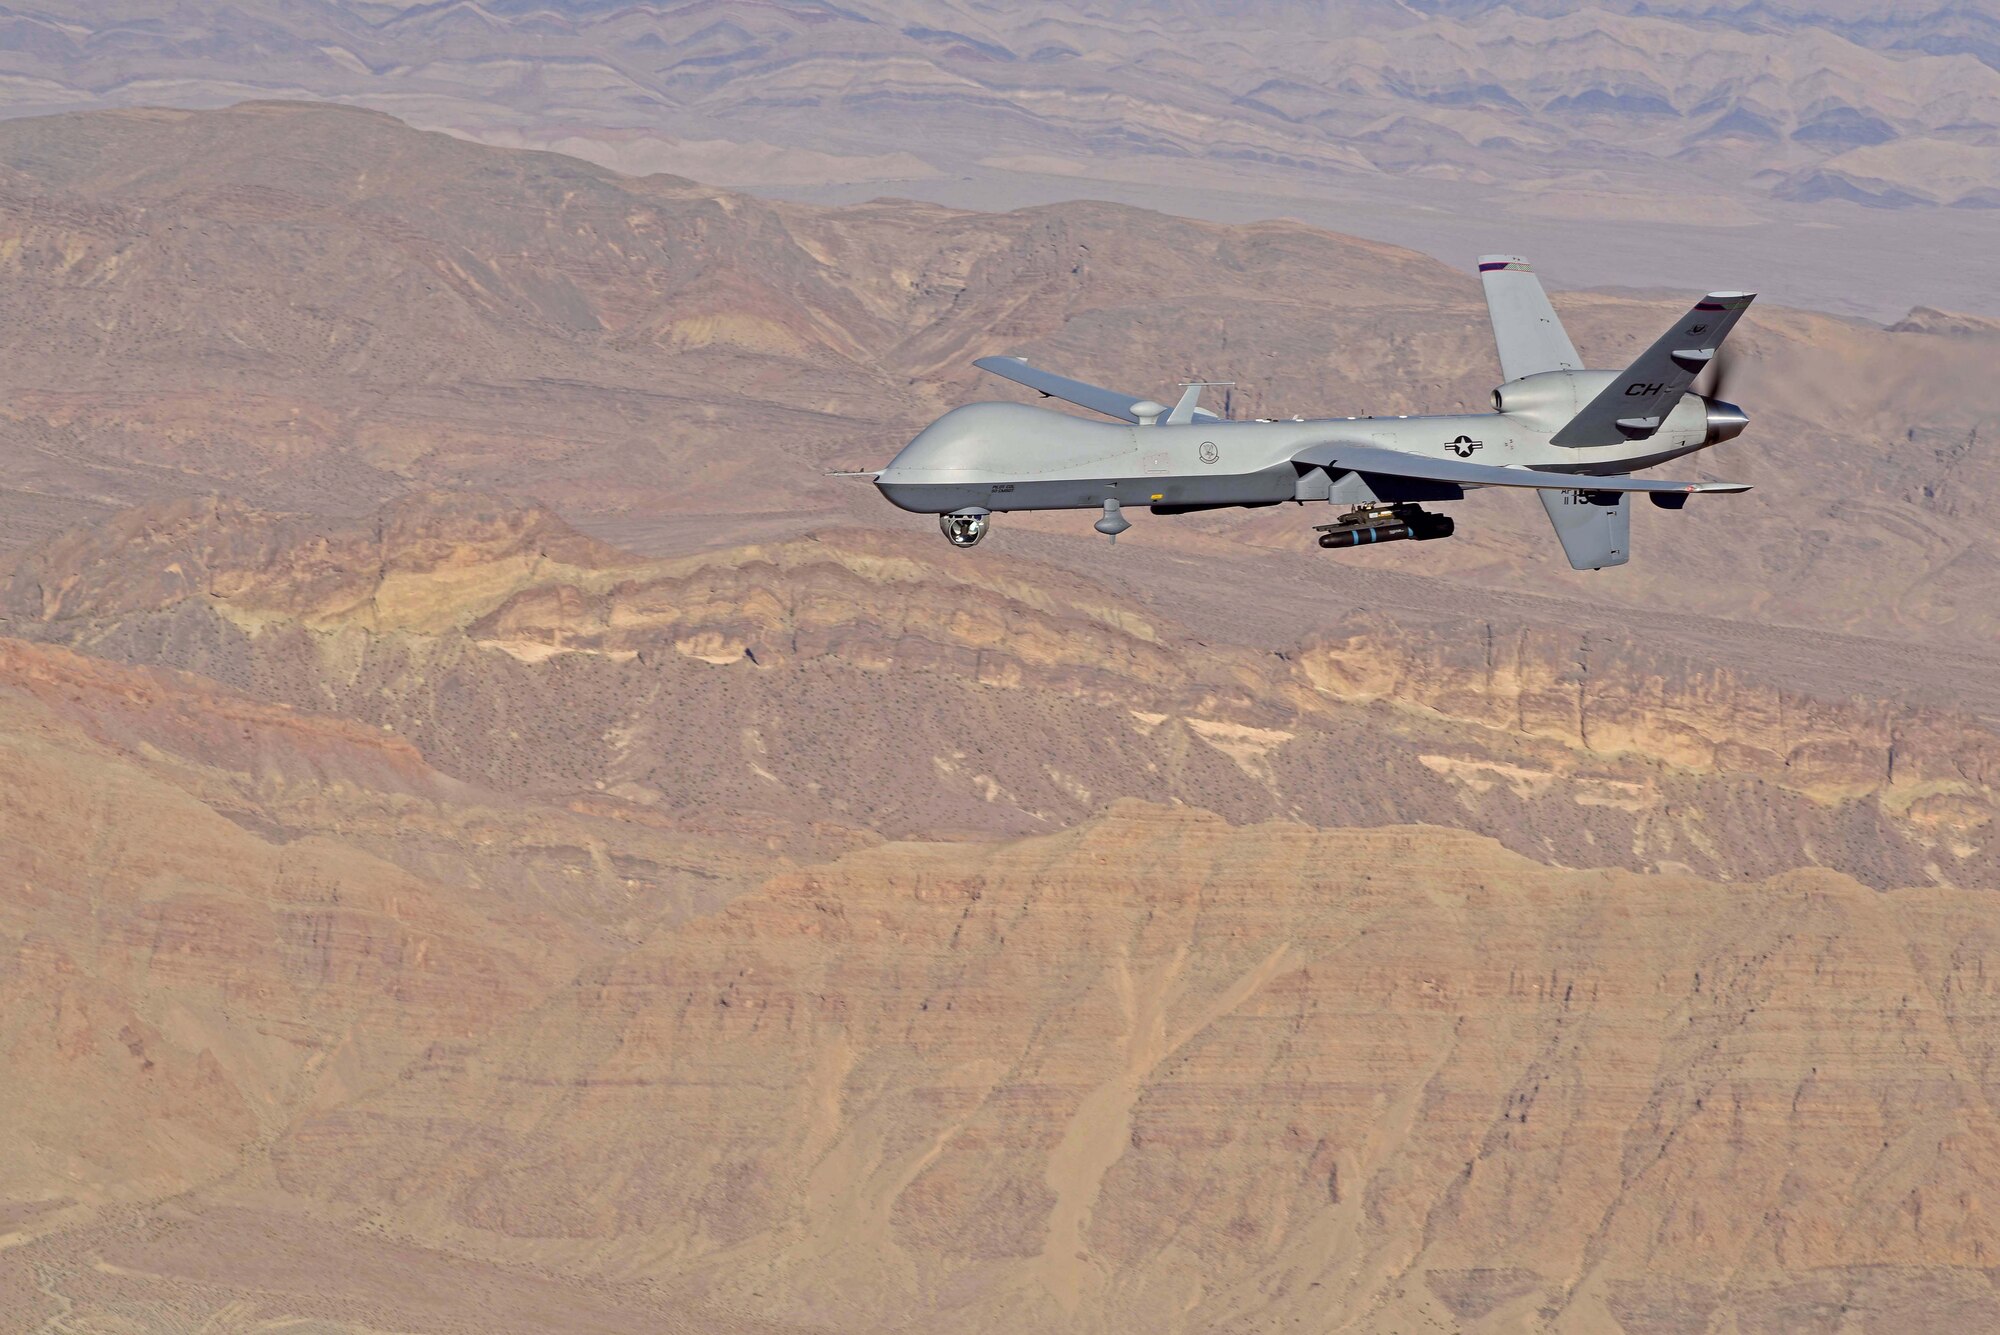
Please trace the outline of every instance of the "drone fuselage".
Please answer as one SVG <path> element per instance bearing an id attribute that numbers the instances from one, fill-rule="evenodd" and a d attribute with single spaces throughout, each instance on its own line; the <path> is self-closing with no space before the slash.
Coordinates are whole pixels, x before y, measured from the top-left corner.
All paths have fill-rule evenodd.
<path id="1" fill-rule="evenodd" d="M 1027 405 L 992 401 L 966 405 L 945 414 L 914 438 L 875 479 L 887 500 L 908 512 L 936 514 L 1101 508 L 1107 500 L 1164 512 L 1311 501 L 1353 503 L 1457 499 L 1466 488 L 1458 484 L 1301 465 L 1296 458 L 1305 447 L 1332 439 L 1418 456 L 1595 476 L 1622 475 L 1670 460 L 1713 444 L 1716 404 L 1689 394 L 1648 439 L 1605 446 L 1573 447 L 1554 444 L 1532 414 L 1508 412 L 1391 417 L 1137 425 L 1097 421 Z"/>
<path id="2" fill-rule="evenodd" d="M 1159 514 L 1318 501 L 1349 507 L 1334 523 L 1316 526 L 1327 549 L 1450 536 L 1455 521 L 1423 510 L 1422 502 L 1456 500 L 1475 487 L 1534 491 L 1573 569 L 1597 570 L 1629 561 L 1630 496 L 1645 492 L 1656 506 L 1677 511 L 1693 494 L 1746 492 L 1748 483 L 1634 477 L 1636 472 L 1735 437 L 1749 424 L 1741 409 L 1719 398 L 1727 378 L 1721 343 L 1754 299 L 1749 292 L 1710 292 L 1620 371 L 1586 370 L 1526 260 L 1496 254 L 1478 263 L 1504 380 L 1492 393 L 1492 412 L 1416 416 L 1233 421 L 1201 408 L 1200 395 L 1216 382 L 1186 381 L 1175 406 L 1075 379 L 1004 354 L 978 358 L 974 367 L 1111 420 L 1091 420 L 1016 403 L 984 402 L 957 408 L 926 427 L 882 470 L 868 472 L 885 498 L 903 510 L 937 515 L 945 538 L 960 549 L 978 545 L 996 511 L 1102 509 L 1092 528 L 1112 541 L 1132 527 L 1123 507 L 1144 505 Z M 1707 394 L 1693 388 L 1703 373 L 1712 373 Z"/>

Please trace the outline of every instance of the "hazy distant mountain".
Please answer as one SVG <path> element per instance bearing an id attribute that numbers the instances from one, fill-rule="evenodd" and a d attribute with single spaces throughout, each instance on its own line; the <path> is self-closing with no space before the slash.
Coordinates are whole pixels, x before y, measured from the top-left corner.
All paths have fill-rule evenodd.
<path id="1" fill-rule="evenodd" d="M 1362 173 L 1490 183 L 1510 190 L 1612 188 L 1715 204 L 1744 190 L 1896 206 L 2000 204 L 2000 45 L 1991 8 L 1953 5 L 1487 4 L 1110 3 L 1091 8 L 971 5 L 960 0 L 736 5 L 591 3 L 186 3 L 165 7 L 122 0 L 30 0 L 0 20 L 0 104 L 21 111 L 136 102 L 213 105 L 259 95 L 354 100 L 490 140 L 559 146 L 631 170 L 672 169 L 730 183 L 896 179 L 985 167 L 1058 173 L 1120 171 L 1135 163 L 1163 179 L 1190 163 L 1260 177 Z"/>

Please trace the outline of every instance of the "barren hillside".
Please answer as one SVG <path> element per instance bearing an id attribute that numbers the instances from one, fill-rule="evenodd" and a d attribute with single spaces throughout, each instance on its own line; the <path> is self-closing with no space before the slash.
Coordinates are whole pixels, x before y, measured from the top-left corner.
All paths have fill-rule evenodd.
<path id="1" fill-rule="evenodd" d="M 332 833 L 247 829 L 212 803 L 309 744 L 327 779 L 363 770 L 374 793 L 425 786 L 431 820 L 463 808 L 398 745 L 236 700 L 212 686 L 15 647 L 0 692 L 7 799 L 6 995 L 8 1223 L 0 1286 L 11 1314 L 107 1329 L 310 1321 L 329 1329 L 784 1330 L 1317 1327 L 1661 1331 L 1727 1319 L 1785 1329 L 1987 1329 L 1994 1317 L 1982 1199 L 1992 1190 L 1990 890 L 1870 890 L 1828 871 L 1729 887 L 1682 876 L 1550 871 L 1475 836 L 1429 826 L 1322 832 L 1292 822 L 1235 828 L 1193 809 L 1123 804 L 1069 832 L 1006 844 L 889 844 L 789 873 L 693 922 L 613 935 L 463 878 L 414 877 Z M 150 744 L 117 746 L 89 733 L 129 712 L 149 724 Z M 160 714 L 199 701 L 200 723 L 173 736 Z M 224 716 L 231 755 L 197 735 Z"/>
<path id="2" fill-rule="evenodd" d="M 1190 803 L 1244 822 L 1282 816 L 1328 827 L 1417 821 L 1475 829 L 1546 862 L 1756 877 L 1818 863 L 1883 887 L 1936 880 L 2000 888 L 1991 836 L 2000 735 L 1973 714 L 1777 685 L 1751 665 L 1722 669 L 1626 635 L 1551 626 L 1504 615 L 1437 621 L 1360 610 L 1275 645 L 1202 636 L 1058 567 L 985 553 L 972 562 L 933 538 L 848 531 L 648 563 L 585 540 L 546 514 L 477 498 L 414 497 L 360 524 L 310 523 L 223 504 L 140 510 L 22 557 L 0 603 L 7 632 L 117 660 L 197 671 L 259 696 L 388 729 L 462 781 L 553 799 L 598 792 L 701 830 L 840 826 L 901 836 L 1045 831 L 1069 826 L 1120 796 Z"/>

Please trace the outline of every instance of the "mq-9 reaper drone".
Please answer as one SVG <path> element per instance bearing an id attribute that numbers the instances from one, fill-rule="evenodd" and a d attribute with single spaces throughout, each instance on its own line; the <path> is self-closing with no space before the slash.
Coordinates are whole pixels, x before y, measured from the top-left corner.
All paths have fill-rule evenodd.
<path id="1" fill-rule="evenodd" d="M 1640 479 L 1630 474 L 1737 437 L 1749 423 L 1741 409 L 1721 399 L 1720 347 L 1755 294 L 1710 293 L 1623 371 L 1586 370 L 1526 260 L 1488 255 L 1478 263 L 1505 382 L 1492 393 L 1492 413 L 1379 418 L 1231 421 L 1198 406 L 1204 382 L 1190 383 L 1175 407 L 1072 380 L 1011 357 L 982 357 L 976 367 L 1117 420 L 1102 423 L 1015 403 L 985 401 L 953 409 L 921 432 L 873 479 L 883 495 L 902 510 L 936 514 L 953 545 L 971 548 L 985 535 L 995 511 L 1101 509 L 1094 528 L 1112 538 L 1130 527 L 1122 507 L 1145 504 L 1156 514 L 1313 501 L 1350 507 L 1335 523 L 1317 526 L 1325 548 L 1446 537 L 1453 520 L 1422 508 L 1424 503 L 1461 499 L 1468 488 L 1510 487 L 1536 490 L 1573 568 L 1598 569 L 1629 560 L 1630 497 L 1642 492 L 1663 509 L 1680 509 L 1694 492 L 1745 492 L 1747 484 Z M 1691 388 L 1698 372 L 1715 369 L 1706 395 Z"/>

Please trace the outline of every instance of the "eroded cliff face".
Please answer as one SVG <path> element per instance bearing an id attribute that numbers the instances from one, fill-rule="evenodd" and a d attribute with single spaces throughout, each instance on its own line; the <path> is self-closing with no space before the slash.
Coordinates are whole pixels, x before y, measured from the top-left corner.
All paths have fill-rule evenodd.
<path id="1" fill-rule="evenodd" d="M 1435 829 L 1320 832 L 1288 823 L 1234 829 L 1207 813 L 1126 803 L 1076 831 L 997 846 L 889 845 L 795 874 L 600 966 L 470 1061 L 426 1061 L 393 1089 L 307 1119 L 272 1152 L 280 1183 L 321 1203 L 386 1208 L 412 1235 L 499 1257 L 563 1256 L 610 1277 L 676 1276 L 717 1302 L 863 1330 L 892 1312 L 915 1327 L 1263 1329 L 1271 1326 L 1662 1331 L 1647 1313 L 1733 1310 L 1785 1328 L 1807 1328 L 1834 1293 L 1886 1313 L 1951 1300 L 1989 1321 L 2000 1314 L 1982 1277 L 2000 1243 L 1986 1210 L 2000 1145 L 1991 1106 L 1995 1002 L 1980 963 L 1999 942 L 1979 891 L 1875 891 L 1825 871 L 1735 887 L 1671 876 L 1549 871 L 1477 837 Z"/>
<path id="2" fill-rule="evenodd" d="M 0 602 L 7 630 L 114 658 L 210 673 L 242 691 L 394 731 L 445 772 L 485 788 L 647 812 L 690 829 L 794 837 L 817 827 L 889 834 L 1019 834 L 1063 828 L 1121 796 L 1198 804 L 1239 822 L 1284 817 L 1324 826 L 1416 821 L 1472 828 L 1540 861 L 1760 877 L 1805 864 L 1830 866 L 1874 884 L 2000 885 L 1992 834 L 2000 737 L 1970 718 L 1878 700 L 1819 698 L 1649 649 L 1638 639 L 1490 618 L 1421 621 L 1360 613 L 1278 651 L 1198 637 L 1084 577 L 1025 559 L 944 562 L 935 542 L 843 530 L 669 561 L 640 561 L 579 537 L 545 512 L 472 497 L 430 511 L 415 501 L 367 521 L 302 521 L 226 505 L 138 513 L 23 555 Z"/>
<path id="3" fill-rule="evenodd" d="M 378 630 L 443 628 L 463 609 L 502 596 L 524 585 L 618 565 L 617 551 L 583 536 L 542 508 L 478 494 L 420 491 L 387 506 L 364 522 L 266 513 L 227 497 L 187 498 L 122 512 L 99 525 L 71 530 L 9 561 L 4 596 L 9 619 L 53 622 L 169 608 L 189 600 L 213 602 L 243 622 L 288 618 L 313 626 L 355 624 Z"/>
<path id="4" fill-rule="evenodd" d="M 1951 858 L 1972 862 L 1989 878 L 1995 780 L 2000 777 L 2000 736 L 1962 716 L 1865 700 L 1817 698 L 1650 650 L 1638 641 L 1519 626 L 1416 630 L 1375 618 L 1307 642 L 1299 656 L 1301 670 L 1318 690 L 1340 698 L 1426 712 L 1526 739 L 1557 742 L 1579 762 L 1649 760 L 1663 771 L 1755 782 L 1802 796 L 1830 810 L 1862 801 Z M 1533 786 L 1558 781 L 1557 771 L 1486 776 Z"/>

